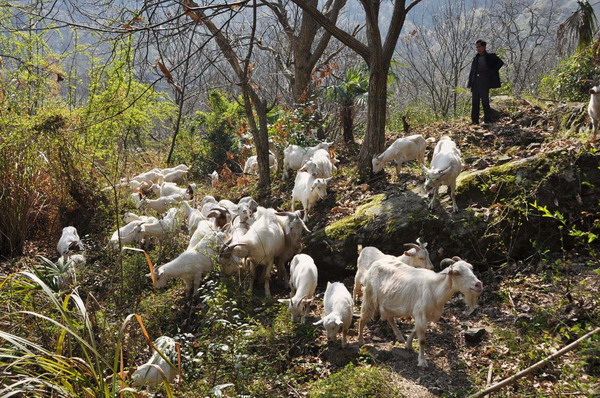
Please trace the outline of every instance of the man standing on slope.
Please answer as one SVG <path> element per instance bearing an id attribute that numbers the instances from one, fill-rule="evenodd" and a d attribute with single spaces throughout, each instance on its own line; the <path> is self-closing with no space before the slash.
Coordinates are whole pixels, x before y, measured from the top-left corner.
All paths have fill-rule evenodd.
<path id="1" fill-rule="evenodd" d="M 492 88 L 498 88 L 501 86 L 499 74 L 499 70 L 505 63 L 495 54 L 486 52 L 486 42 L 482 40 L 477 40 L 476 45 L 477 53 L 473 59 L 469 76 L 467 87 L 471 89 L 472 97 L 471 124 L 479 124 L 480 100 L 483 106 L 484 116 L 484 123 L 491 123 L 491 109 L 489 103 L 489 90 Z"/>

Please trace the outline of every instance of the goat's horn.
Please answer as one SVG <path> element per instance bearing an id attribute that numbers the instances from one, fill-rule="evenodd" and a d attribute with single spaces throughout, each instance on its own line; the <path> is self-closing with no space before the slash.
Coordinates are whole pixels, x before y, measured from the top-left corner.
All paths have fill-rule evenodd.
<path id="1" fill-rule="evenodd" d="M 421 247 L 420 246 L 413 243 L 405 243 L 404 246 L 416 249 L 417 250 L 421 249 Z"/>

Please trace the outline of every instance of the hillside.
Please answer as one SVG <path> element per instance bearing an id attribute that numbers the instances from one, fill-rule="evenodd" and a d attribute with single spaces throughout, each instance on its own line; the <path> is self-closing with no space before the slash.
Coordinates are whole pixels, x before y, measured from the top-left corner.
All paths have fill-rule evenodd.
<path id="1" fill-rule="evenodd" d="M 425 179 L 419 165 L 406 165 L 397 177 L 392 166 L 369 181 L 359 183 L 354 169 L 356 151 L 335 147 L 338 165 L 326 199 L 318 203 L 307 224 L 312 232 L 304 234 L 304 252 L 313 255 L 319 271 L 318 297 L 312 305 L 306 325 L 292 324 L 286 306 L 265 298 L 261 284 L 256 283 L 252 292 L 244 291 L 236 278 L 227 278 L 215 269 L 203 283 L 198 297 L 187 300 L 181 281 L 169 282 L 166 289 L 154 289 L 146 274 L 148 266 L 143 254 L 129 251 L 120 255 L 105 246 L 113 230 L 109 196 L 97 207 L 98 228 L 85 238 L 87 265 L 77 270 L 78 292 L 88 312 L 90 326 L 85 326 L 71 304 L 63 314 L 29 278 L 12 277 L 13 273 L 40 268 L 36 253 L 54 259 L 56 241 L 30 241 L 24 256 L 0 263 L 4 315 L 0 320 L 1 330 L 31 339 L 49 349 L 94 363 L 73 338 L 66 338 L 57 326 L 16 311 L 35 311 L 63 320 L 71 318 L 74 334 L 91 331 L 100 356 L 113 360 L 119 353 L 113 343 L 123 341 L 125 369 L 141 364 L 150 356 L 143 333 L 135 323 L 123 324 L 127 314 L 139 314 L 152 340 L 163 334 L 177 336 L 182 346 L 183 375 L 172 395 L 186 397 L 223 396 L 399 397 L 465 396 L 512 375 L 570 343 L 599 325 L 600 282 L 597 236 L 600 232 L 600 164 L 597 143 L 588 142 L 581 127 L 581 105 L 559 106 L 498 98 L 492 106 L 500 111 L 497 123 L 474 127 L 461 120 L 412 127 L 411 132 L 438 139 L 446 134 L 456 141 L 462 153 L 464 167 L 458 183 L 458 213 L 450 213 L 451 203 L 444 193 L 440 205 L 429 211 L 422 185 Z M 417 367 L 417 354 L 394 343 L 391 328 L 379 319 L 368 324 L 364 347 L 357 346 L 357 304 L 347 349 L 327 341 L 324 330 L 311 324 L 322 317 L 322 297 L 327 281 L 342 281 L 351 292 L 359 246 L 373 245 L 390 254 L 401 255 L 405 244 L 420 237 L 425 241 L 437 272 L 441 259 L 457 255 L 470 262 L 484 286 L 477 311 L 467 316 L 460 294 L 449 301 L 439 322 L 427 328 L 426 356 L 430 367 L 425 370 Z M 600 337 L 595 338 L 501 391 L 497 396 L 592 396 L 600 394 Z M 143 246 L 154 265 L 166 263 L 185 249 L 189 238 L 182 228 L 170 241 Z M 197 180 L 201 193 L 234 200 L 253 193 L 255 177 L 243 178 L 241 185 L 235 181 L 214 189 Z M 288 210 L 293 181 L 283 181 L 276 174 L 269 205 Z M 288 297 L 289 293 L 273 276 L 274 299 Z M 92 373 L 98 380 L 110 375 L 84 366 L 81 374 Z M 406 336 L 413 321 L 400 320 L 399 327 Z M 402 134 L 389 133 L 388 144 Z M 168 390 L 159 390 L 154 396 L 170 395 Z M 431 159 L 432 144 L 425 159 Z M 8 386 L 9 376 L 0 376 Z"/>

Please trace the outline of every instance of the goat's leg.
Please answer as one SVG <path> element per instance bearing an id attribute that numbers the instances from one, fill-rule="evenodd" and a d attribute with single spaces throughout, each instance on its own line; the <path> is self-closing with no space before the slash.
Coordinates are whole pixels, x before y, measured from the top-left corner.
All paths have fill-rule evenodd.
<path id="1" fill-rule="evenodd" d="M 403 336 L 399 330 L 395 322 L 394 318 L 390 316 L 390 317 L 387 318 L 387 320 L 391 327 L 395 335 L 397 340 L 403 343 L 405 342 L 405 340 Z"/>
<path id="2" fill-rule="evenodd" d="M 425 333 L 427 325 L 427 321 L 423 319 L 419 319 L 415 318 L 415 331 L 419 341 L 418 367 L 427 367 L 427 362 L 424 355 L 425 341 Z"/>
<path id="3" fill-rule="evenodd" d="M 308 214 L 310 210 L 310 202 L 307 200 L 302 202 L 303 205 L 304 213 L 303 221 L 306 222 L 308 221 Z"/>
<path id="4" fill-rule="evenodd" d="M 399 160 L 397 160 L 396 163 L 396 173 L 397 179 L 400 175 L 401 169 L 402 168 L 402 164 L 403 162 Z"/>
<path id="5" fill-rule="evenodd" d="M 412 350 L 412 343 L 415 333 L 416 329 L 413 329 L 409 335 L 406 341 L 406 343 L 405 348 L 408 350 Z"/>
<path id="6" fill-rule="evenodd" d="M 269 265 L 265 266 L 264 281 L 265 297 L 267 298 L 271 298 L 270 287 L 270 278 L 272 271 L 273 265 L 273 261 L 269 262 Z"/>
<path id="7" fill-rule="evenodd" d="M 450 191 L 450 195 L 452 200 L 453 208 L 453 212 L 458 212 L 458 206 L 457 206 L 455 197 L 456 195 L 456 185 L 455 183 L 448 186 Z"/>
<path id="8" fill-rule="evenodd" d="M 596 139 L 596 135 L 598 127 L 598 122 L 599 124 L 600 120 L 597 120 L 592 118 L 592 130 L 593 136 L 592 140 L 595 141 Z"/>
<path id="9" fill-rule="evenodd" d="M 428 207 L 430 210 L 433 209 L 434 206 L 437 199 L 438 189 L 439 188 L 435 188 L 433 192 L 432 198 L 430 203 Z"/>
<path id="10" fill-rule="evenodd" d="M 347 344 L 347 330 L 344 326 L 342 329 L 342 348 L 345 348 Z"/>
<path id="11" fill-rule="evenodd" d="M 366 322 L 366 319 L 364 318 L 362 312 L 359 320 L 358 335 L 359 335 L 358 339 L 358 343 L 360 347 L 361 346 L 364 345 L 364 341 L 363 332 L 364 326 Z"/>
<path id="12" fill-rule="evenodd" d="M 361 285 L 359 281 L 355 279 L 354 287 L 353 292 L 353 299 L 356 304 L 356 302 L 362 292 L 362 290 Z"/>

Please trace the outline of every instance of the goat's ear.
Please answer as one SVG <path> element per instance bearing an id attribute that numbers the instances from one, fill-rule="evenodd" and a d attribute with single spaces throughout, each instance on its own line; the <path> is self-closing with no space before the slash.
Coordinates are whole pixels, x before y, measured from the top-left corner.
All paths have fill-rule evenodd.
<path id="1" fill-rule="evenodd" d="M 461 258 L 457 256 L 453 256 L 452 259 L 453 260 L 456 262 L 458 261 L 462 261 L 462 260 Z"/>
<path id="2" fill-rule="evenodd" d="M 151 273 L 148 273 L 144 275 L 147 277 L 150 278 L 152 278 L 152 277 Z"/>
<path id="3" fill-rule="evenodd" d="M 417 254 L 416 250 L 413 248 L 409 249 L 409 250 L 404 252 L 405 255 L 409 256 L 413 257 L 411 256 L 416 256 Z"/>
<path id="4" fill-rule="evenodd" d="M 313 323 L 314 326 L 322 325 L 323 323 L 323 319 L 322 319 L 318 320 L 319 321 Z"/>
<path id="5" fill-rule="evenodd" d="M 298 170 L 300 172 L 306 172 L 308 171 L 306 167 L 303 167 Z"/>
<path id="6" fill-rule="evenodd" d="M 343 321 L 339 319 L 336 319 L 335 322 L 337 326 L 339 326 L 343 325 Z"/>
<path id="7" fill-rule="evenodd" d="M 430 173 L 429 169 L 424 165 L 422 165 L 422 168 L 426 175 L 429 175 Z"/>

